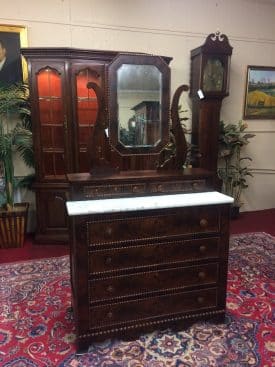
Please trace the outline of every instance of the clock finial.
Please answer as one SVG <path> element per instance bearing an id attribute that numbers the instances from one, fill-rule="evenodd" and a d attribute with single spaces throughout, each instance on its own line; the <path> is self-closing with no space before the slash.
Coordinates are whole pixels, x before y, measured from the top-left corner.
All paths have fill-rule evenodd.
<path id="1" fill-rule="evenodd" d="M 222 42 L 226 36 L 223 34 L 217 29 L 218 30 L 214 33 L 210 34 L 210 37 L 212 41 L 218 41 Z"/>

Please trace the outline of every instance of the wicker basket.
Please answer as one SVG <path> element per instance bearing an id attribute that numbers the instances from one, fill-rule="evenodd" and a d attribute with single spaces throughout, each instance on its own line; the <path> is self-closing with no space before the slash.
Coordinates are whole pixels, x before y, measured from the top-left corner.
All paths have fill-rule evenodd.
<path id="1" fill-rule="evenodd" d="M 0 209 L 0 248 L 8 248 L 21 247 L 23 246 L 26 230 L 29 203 L 19 203 L 14 205 L 14 210 L 10 211 L 7 211 L 3 209 Z"/>

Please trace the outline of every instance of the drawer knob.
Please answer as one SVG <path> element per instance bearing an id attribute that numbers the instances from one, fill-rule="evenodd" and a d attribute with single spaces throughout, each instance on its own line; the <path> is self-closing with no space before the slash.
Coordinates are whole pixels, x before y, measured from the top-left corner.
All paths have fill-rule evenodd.
<path id="1" fill-rule="evenodd" d="M 107 235 L 111 235 L 112 233 L 112 228 L 111 227 L 107 227 L 106 229 L 106 233 Z"/>
<path id="2" fill-rule="evenodd" d="M 114 291 L 114 287 L 110 285 L 107 287 L 107 291 L 110 293 L 112 293 Z"/>
<path id="3" fill-rule="evenodd" d="M 197 302 L 200 304 L 203 304 L 204 302 L 204 297 L 200 296 L 197 298 Z"/>
<path id="4" fill-rule="evenodd" d="M 109 319 L 113 318 L 113 312 L 109 311 L 107 314 L 107 316 Z"/>
<path id="5" fill-rule="evenodd" d="M 206 273 L 202 271 L 201 270 L 198 274 L 198 278 L 202 280 L 204 280 L 206 277 Z"/>
<path id="6" fill-rule="evenodd" d="M 204 218 L 200 220 L 200 225 L 202 228 L 206 228 L 208 226 L 208 222 L 207 219 Z"/>
<path id="7" fill-rule="evenodd" d="M 206 251 L 206 246 L 205 245 L 201 245 L 199 248 L 199 250 L 201 253 L 205 253 Z"/>
<path id="8" fill-rule="evenodd" d="M 105 260 L 105 264 L 108 265 L 110 265 L 112 262 L 112 258 L 111 257 L 107 257 Z"/>
<path id="9" fill-rule="evenodd" d="M 132 188 L 133 192 L 134 193 L 138 192 L 138 186 L 134 185 L 136 186 L 133 186 L 133 190 Z"/>
<path id="10" fill-rule="evenodd" d="M 163 190 L 163 187 L 160 183 L 157 187 L 157 191 L 160 192 L 164 191 Z"/>

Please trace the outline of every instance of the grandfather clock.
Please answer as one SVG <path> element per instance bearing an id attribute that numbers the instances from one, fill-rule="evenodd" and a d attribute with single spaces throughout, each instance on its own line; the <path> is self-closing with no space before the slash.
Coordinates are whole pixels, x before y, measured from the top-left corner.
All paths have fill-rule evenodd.
<path id="1" fill-rule="evenodd" d="M 229 73 L 232 48 L 229 43 L 227 36 L 217 32 L 214 34 L 210 34 L 203 45 L 191 51 L 191 67 L 190 96 L 192 99 L 192 142 L 197 148 L 199 153 L 197 158 L 194 163 L 194 166 L 216 171 L 217 167 L 219 126 L 220 116 L 220 111 L 223 98 L 229 95 Z"/>

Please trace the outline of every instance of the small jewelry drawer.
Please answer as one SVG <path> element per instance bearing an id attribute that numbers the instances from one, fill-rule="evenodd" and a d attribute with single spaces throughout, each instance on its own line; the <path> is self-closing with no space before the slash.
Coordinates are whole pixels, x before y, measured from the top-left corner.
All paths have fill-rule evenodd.
<path id="1" fill-rule="evenodd" d="M 159 317 L 172 319 L 173 318 L 191 311 L 195 313 L 197 312 L 211 310 L 217 307 L 217 288 L 210 288 L 206 289 L 187 292 L 171 293 L 166 295 L 125 302 L 120 302 L 102 306 L 94 306 L 90 308 L 90 328 L 94 328 L 118 324 L 141 322 L 145 319 L 147 323 L 152 319 Z"/>
<path id="2" fill-rule="evenodd" d="M 86 199 L 86 200 L 90 199 L 107 198 L 122 197 L 131 195 L 136 194 L 146 194 L 146 183 L 136 183 L 134 184 L 123 184 L 109 185 L 103 186 L 105 185 L 84 186 L 81 188 L 83 192 L 82 193 L 82 199 Z"/>
<path id="3" fill-rule="evenodd" d="M 124 269 L 146 267 L 156 265 L 192 261 L 197 261 L 205 259 L 217 259 L 219 255 L 219 249 L 220 237 L 211 237 L 207 238 L 186 240 L 174 241 L 165 241 L 137 246 L 118 247 L 112 249 L 98 250 L 89 252 L 89 273 L 94 274 L 104 272 L 120 271 Z"/>
<path id="4" fill-rule="evenodd" d="M 166 181 L 168 182 L 163 181 L 151 183 L 149 185 L 149 191 L 152 193 L 186 193 L 197 192 L 201 191 L 206 190 L 206 184 L 205 180 L 187 180 L 183 181 L 182 180 L 178 181 Z"/>
<path id="5" fill-rule="evenodd" d="M 186 287 L 207 285 L 212 285 L 218 283 L 218 271 L 219 267 L 217 263 L 201 265 L 152 271 L 106 278 L 102 279 L 97 279 L 89 281 L 90 301 L 97 301 L 117 298 L 129 296 L 139 296 L 143 294 L 148 294 L 153 292 L 166 291 L 173 289 L 178 289 Z"/>

